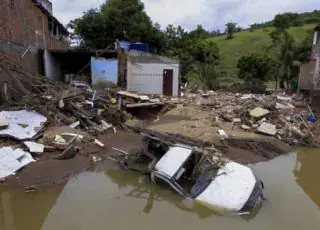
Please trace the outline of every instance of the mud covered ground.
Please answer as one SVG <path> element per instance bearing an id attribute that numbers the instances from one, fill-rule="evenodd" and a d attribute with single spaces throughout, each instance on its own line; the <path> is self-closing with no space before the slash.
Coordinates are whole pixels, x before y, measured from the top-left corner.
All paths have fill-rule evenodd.
<path id="1" fill-rule="evenodd" d="M 151 111 L 149 115 L 142 118 L 129 121 L 126 125 L 131 125 L 155 131 L 181 135 L 193 139 L 205 142 L 211 143 L 218 149 L 228 158 L 237 162 L 245 164 L 255 163 L 269 160 L 279 155 L 289 152 L 289 147 L 280 141 L 275 139 L 253 133 L 245 132 L 224 123 L 220 123 L 215 120 L 209 111 L 201 111 L 195 106 L 184 106 L 178 105 L 177 107 L 160 116 L 157 115 L 158 110 Z M 129 131 L 118 130 L 117 133 L 109 132 L 94 137 L 106 145 L 101 147 L 91 141 L 84 141 L 77 144 L 79 150 L 75 158 L 67 160 L 58 160 L 54 159 L 55 153 L 46 153 L 34 163 L 32 163 L 21 170 L 15 175 L 8 178 L 7 182 L 9 185 L 29 187 L 60 183 L 72 176 L 89 168 L 94 164 L 105 159 L 118 159 L 124 155 L 112 148 L 116 148 L 132 155 L 137 154 L 142 146 L 142 137 Z M 222 127 L 230 137 L 230 139 L 222 141 L 217 132 Z M 55 134 L 56 130 L 47 130 L 48 133 Z M 72 131 L 67 129 L 62 131 Z M 61 128 L 57 129 L 61 132 Z"/>
<path id="2" fill-rule="evenodd" d="M 101 142 L 105 143 L 105 147 L 101 147 L 93 143 L 88 142 L 78 143 L 79 150 L 76 156 L 67 160 L 58 160 L 53 158 L 58 154 L 53 152 L 44 153 L 37 161 L 30 164 L 18 171 L 15 175 L 8 177 L 5 183 L 2 184 L 13 186 L 23 187 L 27 189 L 35 189 L 40 186 L 59 184 L 66 181 L 72 176 L 76 175 L 81 172 L 85 171 L 91 167 L 96 163 L 109 157 L 116 158 L 120 153 L 111 148 L 114 147 L 122 150 L 131 154 L 137 153 L 141 147 L 141 137 L 135 134 L 122 131 L 115 133 L 106 133 L 97 137 Z"/>

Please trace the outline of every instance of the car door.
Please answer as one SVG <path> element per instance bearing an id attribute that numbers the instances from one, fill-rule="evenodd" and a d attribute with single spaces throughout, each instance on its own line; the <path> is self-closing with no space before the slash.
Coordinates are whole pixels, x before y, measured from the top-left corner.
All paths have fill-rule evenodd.
<path id="1" fill-rule="evenodd" d="M 190 197 L 177 183 L 173 181 L 165 175 L 159 172 L 155 171 L 154 170 L 151 174 L 151 180 L 155 183 L 157 184 L 158 183 L 167 185 L 173 189 L 176 192 L 181 195 L 185 197 Z"/>

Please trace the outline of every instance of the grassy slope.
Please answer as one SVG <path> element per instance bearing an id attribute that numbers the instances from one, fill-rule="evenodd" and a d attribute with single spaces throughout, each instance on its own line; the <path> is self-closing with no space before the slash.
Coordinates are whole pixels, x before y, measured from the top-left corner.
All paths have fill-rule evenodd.
<path id="1" fill-rule="evenodd" d="M 220 50 L 221 62 L 219 69 L 221 71 L 227 72 L 229 76 L 237 76 L 237 63 L 240 57 L 246 54 L 251 53 L 261 53 L 266 52 L 265 48 L 271 45 L 271 40 L 269 34 L 273 28 L 269 27 L 271 28 L 259 29 L 252 32 L 248 31 L 237 33 L 233 39 L 227 40 L 225 36 L 211 38 L 218 46 Z M 314 29 L 315 24 L 308 24 L 301 27 L 295 27 L 290 29 L 290 33 L 294 36 L 296 42 L 300 42 L 303 41 L 309 31 Z"/>

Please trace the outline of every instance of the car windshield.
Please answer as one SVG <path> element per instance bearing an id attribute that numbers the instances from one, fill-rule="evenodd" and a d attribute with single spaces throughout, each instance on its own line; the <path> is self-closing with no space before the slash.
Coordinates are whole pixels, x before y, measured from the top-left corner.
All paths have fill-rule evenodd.
<path id="1" fill-rule="evenodd" d="M 196 159 L 200 157 L 196 154 L 192 154 L 186 162 L 182 166 L 178 171 L 175 176 L 176 181 L 184 190 L 188 194 L 193 198 L 197 197 L 200 194 L 206 189 L 216 175 L 219 168 L 215 165 L 210 162 L 207 158 L 202 158 L 200 164 L 198 159 Z"/>

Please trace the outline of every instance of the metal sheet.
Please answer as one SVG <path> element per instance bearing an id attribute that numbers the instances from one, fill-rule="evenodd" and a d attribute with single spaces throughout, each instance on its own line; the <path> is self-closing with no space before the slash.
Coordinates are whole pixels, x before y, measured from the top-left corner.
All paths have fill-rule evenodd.
<path id="1" fill-rule="evenodd" d="M 35 161 L 32 157 L 30 153 L 26 152 L 21 149 L 14 149 L 11 147 L 2 147 L 4 148 L 0 148 L 0 178 L 4 178 L 8 176 L 13 175 L 16 171 L 30 163 Z"/>
<path id="2" fill-rule="evenodd" d="M 42 144 L 38 144 L 40 143 L 26 141 L 26 142 L 23 143 L 28 147 L 30 152 L 33 153 L 43 153 L 44 151 L 44 145 Z"/>
<path id="3" fill-rule="evenodd" d="M 47 118 L 38 113 L 24 110 L 20 110 L 22 111 L 3 111 L 0 113 L 0 117 L 5 117 L 9 124 L 9 126 L 5 129 L 0 130 L 0 136 L 8 136 L 14 138 L 18 140 L 24 140 L 33 138 L 41 129 L 47 120 Z"/>

